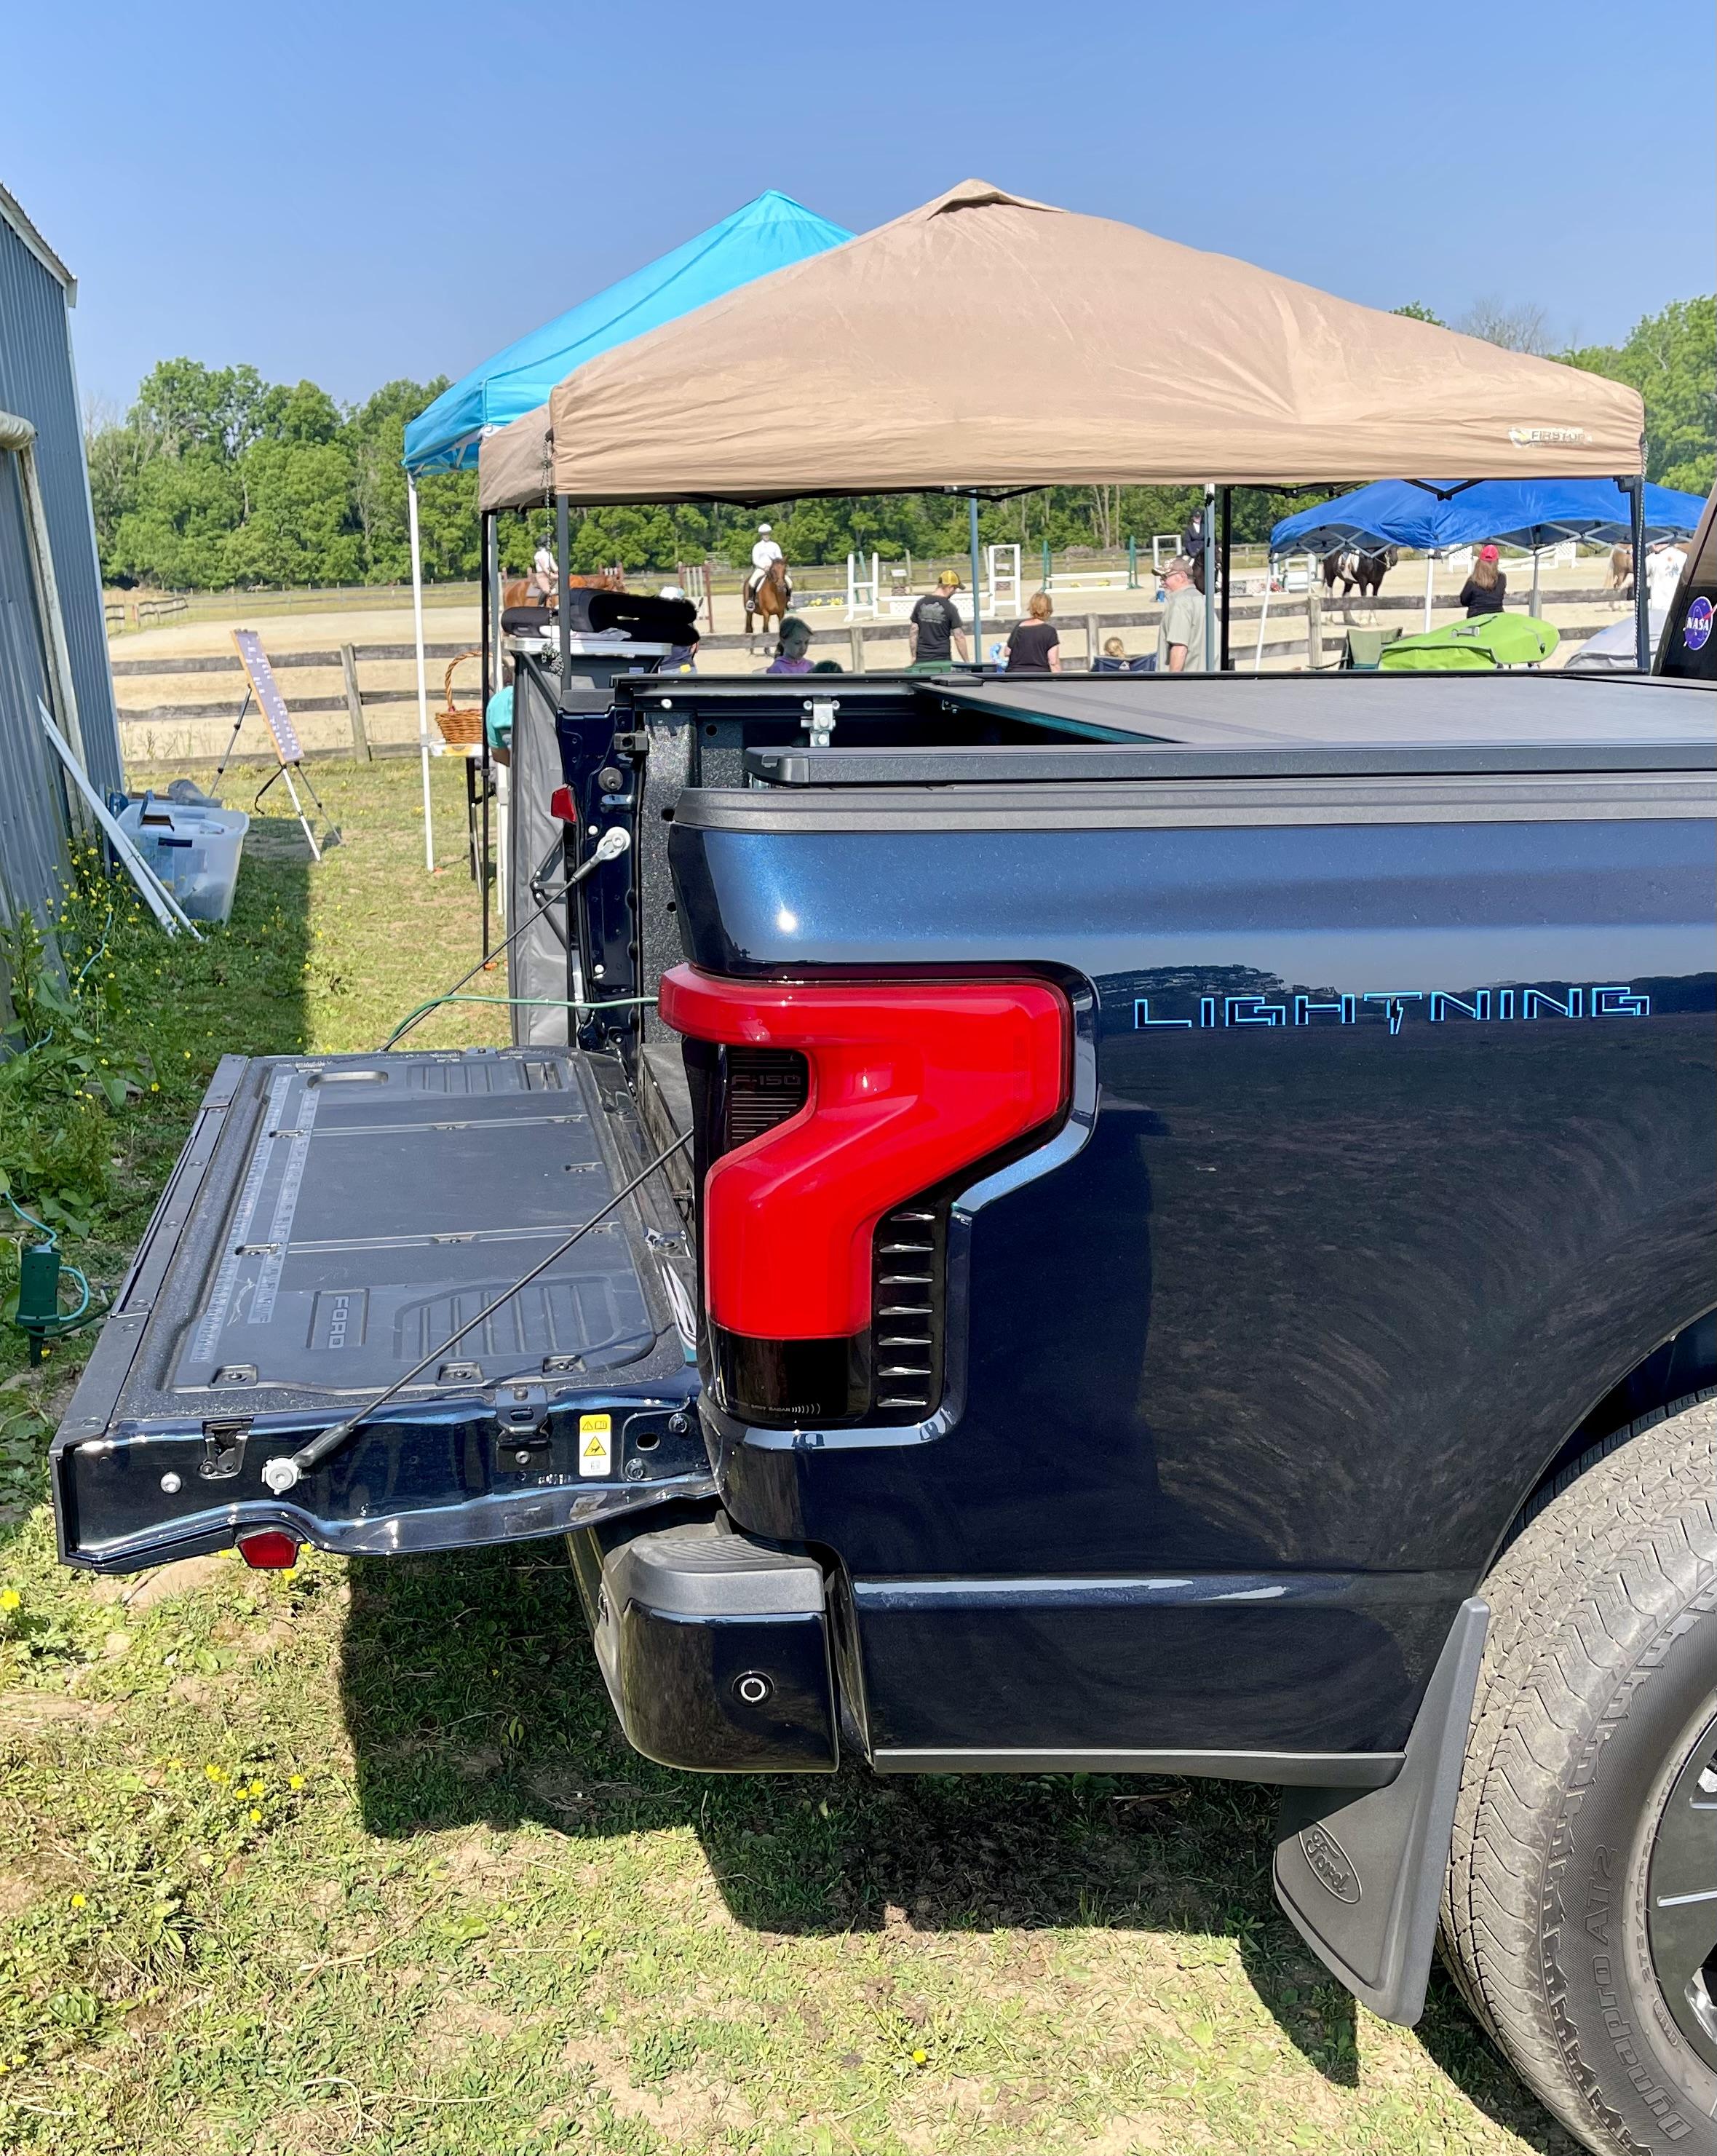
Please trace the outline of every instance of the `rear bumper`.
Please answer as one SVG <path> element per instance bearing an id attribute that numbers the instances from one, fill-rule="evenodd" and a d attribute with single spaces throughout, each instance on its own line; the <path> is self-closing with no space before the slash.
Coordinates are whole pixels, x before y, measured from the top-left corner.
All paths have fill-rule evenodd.
<path id="1" fill-rule="evenodd" d="M 725 1517 L 643 1533 L 603 1550 L 594 1530 L 573 1534 L 571 1548 L 602 1671 L 625 1735 L 639 1753 L 663 1765 L 701 1772 L 827 1773 L 836 1769 L 838 1756 L 824 1579 L 817 1561 L 730 1532 Z"/>

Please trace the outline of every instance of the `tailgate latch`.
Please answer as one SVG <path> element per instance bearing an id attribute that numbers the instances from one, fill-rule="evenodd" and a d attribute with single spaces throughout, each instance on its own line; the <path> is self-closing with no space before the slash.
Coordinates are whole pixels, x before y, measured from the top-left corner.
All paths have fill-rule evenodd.
<path id="1" fill-rule="evenodd" d="M 201 1478 L 210 1481 L 235 1478 L 243 1470 L 246 1440 L 252 1426 L 249 1418 L 205 1420 L 202 1425 L 204 1452 L 197 1471 Z"/>
<path id="2" fill-rule="evenodd" d="M 518 1383 L 497 1386 L 495 1394 L 497 1445 L 503 1451 L 531 1450 L 549 1446 L 550 1438 L 548 1425 L 549 1401 L 546 1388 L 539 1384 Z"/>

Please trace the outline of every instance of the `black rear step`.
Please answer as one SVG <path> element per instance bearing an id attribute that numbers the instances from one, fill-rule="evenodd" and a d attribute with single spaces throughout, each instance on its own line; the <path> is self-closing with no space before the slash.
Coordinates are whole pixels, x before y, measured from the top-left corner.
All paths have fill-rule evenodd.
<path id="1" fill-rule="evenodd" d="M 659 1178 L 650 1180 L 544 1275 L 362 1426 L 345 1449 L 279 1496 L 264 1484 L 263 1465 L 338 1424 L 483 1307 L 609 1199 L 648 1159 L 618 1058 L 542 1050 L 223 1060 L 52 1450 L 62 1556 L 96 1570 L 123 1571 L 230 1543 L 241 1529 L 277 1525 L 320 1547 L 350 1553 L 439 1549 L 535 1536 L 714 1488 L 695 1412 L 693 1274 L 683 1223 Z"/>

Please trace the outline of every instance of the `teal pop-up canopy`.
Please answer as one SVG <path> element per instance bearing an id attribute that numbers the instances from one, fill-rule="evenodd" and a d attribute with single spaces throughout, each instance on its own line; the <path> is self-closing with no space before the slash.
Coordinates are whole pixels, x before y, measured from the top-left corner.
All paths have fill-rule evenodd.
<path id="1" fill-rule="evenodd" d="M 664 325 L 756 279 L 844 243 L 853 234 L 771 189 L 700 235 L 500 352 L 442 393 L 405 430 L 402 463 L 407 474 L 426 868 L 434 867 L 417 479 L 427 472 L 475 467 L 484 436 L 545 405 L 552 389 L 583 362 Z"/>
<path id="2" fill-rule="evenodd" d="M 584 361 L 665 324 L 756 279 L 848 241 L 853 234 L 771 189 L 706 231 L 497 353 L 441 394 L 405 429 L 403 463 L 409 474 L 475 467 L 483 435 L 543 405 L 554 388 Z"/>

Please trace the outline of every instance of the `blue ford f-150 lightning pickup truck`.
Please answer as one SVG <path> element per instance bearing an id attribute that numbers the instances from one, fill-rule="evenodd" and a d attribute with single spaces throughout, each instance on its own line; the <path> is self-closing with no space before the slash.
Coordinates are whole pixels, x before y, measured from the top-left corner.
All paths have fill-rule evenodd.
<path id="1" fill-rule="evenodd" d="M 651 1758 L 702 1771 L 1135 1772 L 1236 1777 L 1283 1788 L 1275 1881 L 1291 1920 L 1362 2000 L 1403 2021 L 1419 2013 L 1437 1932 L 1473 2008 L 1544 2098 L 1593 2148 L 1717 2151 L 1717 1155 L 1714 1155 L 1714 702 L 1701 681 L 1603 677 L 626 680 L 583 693 L 522 641 L 512 776 L 521 835 L 510 920 L 569 1007 L 527 1006 L 512 1050 L 224 1061 L 54 1447 L 64 1557 L 110 1572 L 232 1543 L 266 1563 L 300 1543 L 371 1556 L 565 1533 L 618 1717 Z"/>

